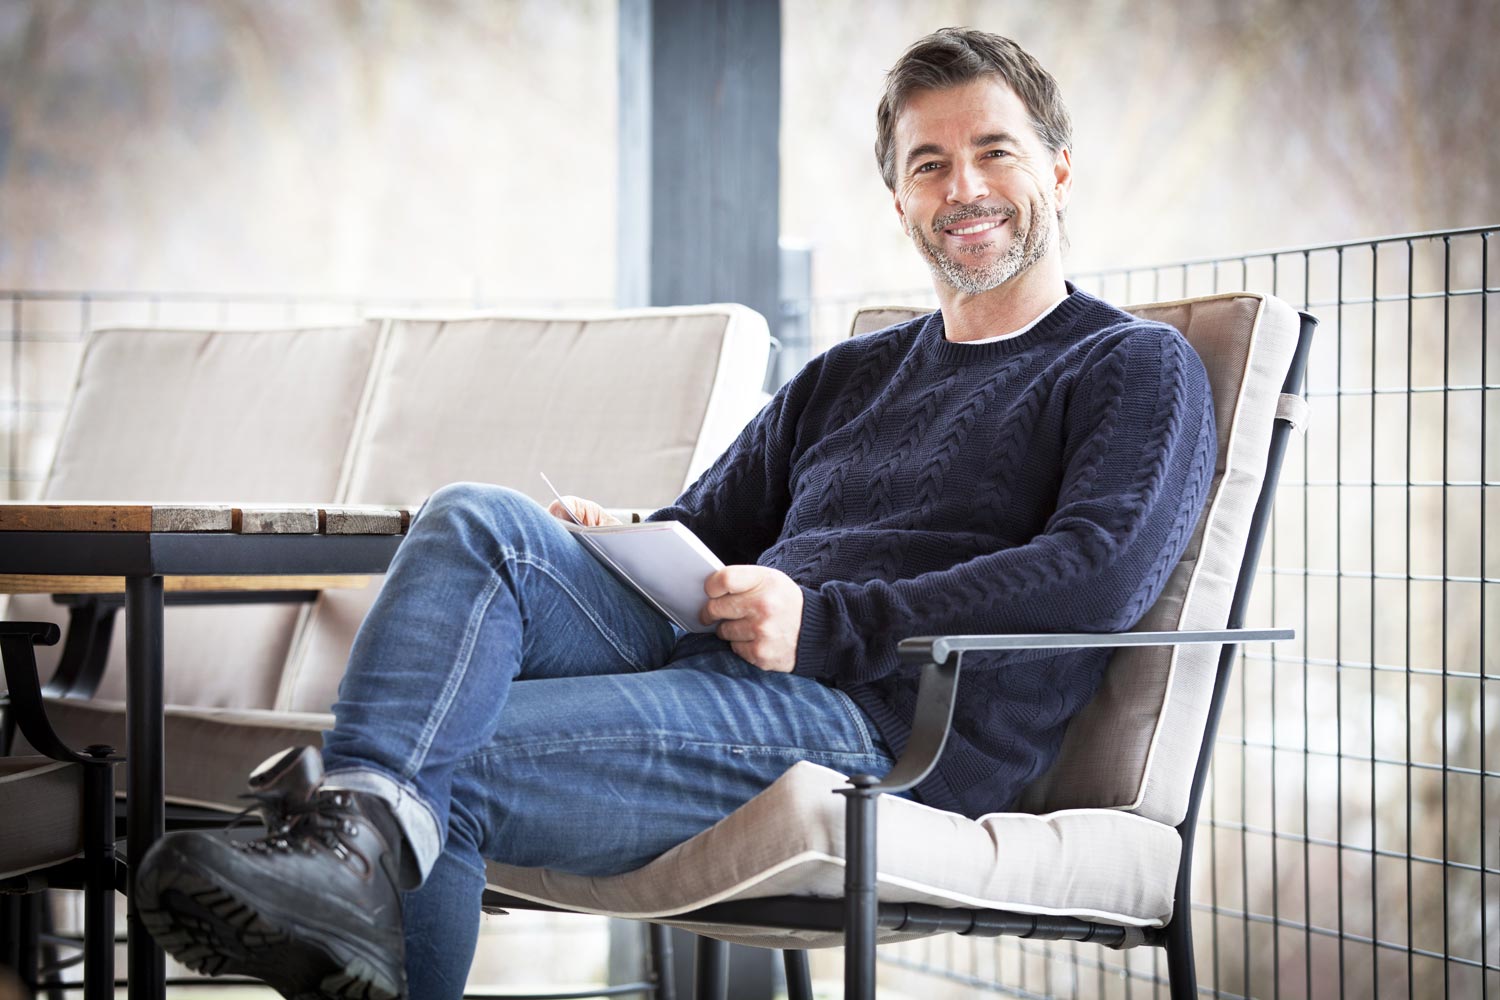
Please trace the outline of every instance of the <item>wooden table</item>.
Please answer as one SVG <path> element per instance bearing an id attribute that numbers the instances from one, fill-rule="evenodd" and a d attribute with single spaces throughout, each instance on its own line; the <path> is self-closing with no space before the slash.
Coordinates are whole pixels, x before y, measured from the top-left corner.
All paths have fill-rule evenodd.
<path id="1" fill-rule="evenodd" d="M 127 858 L 130 863 L 127 975 L 131 999 L 161 1000 L 165 993 L 164 955 L 137 916 L 134 905 L 135 864 L 164 832 L 163 610 L 166 591 L 224 592 L 316 590 L 359 584 L 360 576 L 384 572 L 410 522 L 411 512 L 401 508 L 139 503 L 0 503 L 0 593 L 122 593 L 126 594 Z"/>

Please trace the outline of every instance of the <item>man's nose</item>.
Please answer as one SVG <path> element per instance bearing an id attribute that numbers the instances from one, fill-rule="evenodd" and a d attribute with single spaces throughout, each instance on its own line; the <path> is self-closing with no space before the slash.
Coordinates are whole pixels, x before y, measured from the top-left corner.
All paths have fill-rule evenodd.
<path id="1" fill-rule="evenodd" d="M 951 175 L 952 179 L 947 200 L 955 204 L 969 204 L 987 197 L 989 193 L 983 173 L 975 164 L 964 164 L 957 167 Z"/>

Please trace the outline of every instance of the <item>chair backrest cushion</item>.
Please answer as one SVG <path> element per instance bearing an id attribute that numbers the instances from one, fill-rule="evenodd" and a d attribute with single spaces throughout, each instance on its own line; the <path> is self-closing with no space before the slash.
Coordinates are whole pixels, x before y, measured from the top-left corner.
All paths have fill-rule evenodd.
<path id="1" fill-rule="evenodd" d="M 710 305 L 568 317 L 391 318 L 382 337 L 372 391 L 355 433 L 349 470 L 338 496 L 340 502 L 417 505 L 434 490 L 455 480 L 498 483 L 547 500 L 542 471 L 565 492 L 598 499 L 610 507 L 652 508 L 669 503 L 726 448 L 759 407 L 770 338 L 764 318 L 740 305 Z M 316 604 L 287 665 L 277 707 L 295 711 L 324 711 L 332 702 L 356 630 L 377 593 L 369 591 L 326 592 Z"/>
<path id="2" fill-rule="evenodd" d="M 375 351 L 377 327 L 363 324 L 329 328 L 267 331 L 112 329 L 96 331 L 87 341 L 67 416 L 39 500 L 327 503 L 341 482 L 346 451 Z M 298 614 L 297 608 L 284 606 L 174 607 L 165 616 L 166 649 L 170 651 L 165 691 L 168 702 L 218 707 L 271 707 Z M 123 627 L 117 627 L 99 697 L 124 698 Z M 65 613 L 47 597 L 15 596 L 6 613 L 13 618 L 62 621 Z M 61 647 L 38 648 L 39 666 L 50 669 Z"/>
<path id="3" fill-rule="evenodd" d="M 1157 602 L 1137 625 L 1137 630 L 1213 629 L 1226 623 L 1255 505 L 1261 491 L 1277 400 L 1296 345 L 1299 315 L 1282 300 L 1251 293 L 1230 293 L 1195 299 L 1128 307 L 1130 313 L 1177 327 L 1202 358 L 1212 385 L 1219 441 L 1216 475 L 1198 528 Z M 1185 815 L 1213 687 L 1219 648 L 1208 644 L 1171 647 L 1136 647 L 1116 652 L 1095 697 L 1069 725 L 1060 753 L 1050 769 L 1024 792 L 1021 807 L 1034 813 L 1089 807 L 1120 808 L 1175 826 Z M 857 316 L 852 331 L 857 334 L 920 314 L 887 307 Z"/>

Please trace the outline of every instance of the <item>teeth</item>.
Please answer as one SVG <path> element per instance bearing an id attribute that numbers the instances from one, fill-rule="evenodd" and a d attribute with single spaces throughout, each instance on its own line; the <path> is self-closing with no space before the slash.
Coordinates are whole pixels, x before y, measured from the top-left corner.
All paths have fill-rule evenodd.
<path id="1" fill-rule="evenodd" d="M 953 235 L 968 235 L 986 231 L 990 229 L 998 227 L 1000 223 L 996 222 L 985 222 L 962 228 L 957 228 L 949 230 Z"/>

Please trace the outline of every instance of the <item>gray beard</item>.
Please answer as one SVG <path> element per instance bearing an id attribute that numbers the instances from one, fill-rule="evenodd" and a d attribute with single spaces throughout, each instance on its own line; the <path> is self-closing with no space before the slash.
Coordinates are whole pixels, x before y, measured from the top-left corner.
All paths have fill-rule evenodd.
<path id="1" fill-rule="evenodd" d="M 907 232 L 936 278 L 964 294 L 978 294 L 992 290 L 1010 280 L 1042 259 L 1051 247 L 1051 227 L 1033 217 L 1033 225 L 1026 230 L 1014 232 L 1004 254 L 983 264 L 968 264 L 947 253 L 931 239 L 923 228 L 908 219 Z M 961 209 L 940 218 L 934 226 L 938 231 L 963 221 L 985 218 L 1005 218 L 1013 223 L 1018 214 L 1013 210 L 1008 212 L 980 209 Z M 988 248 L 988 243 L 962 247 L 960 254 L 978 254 Z"/>

